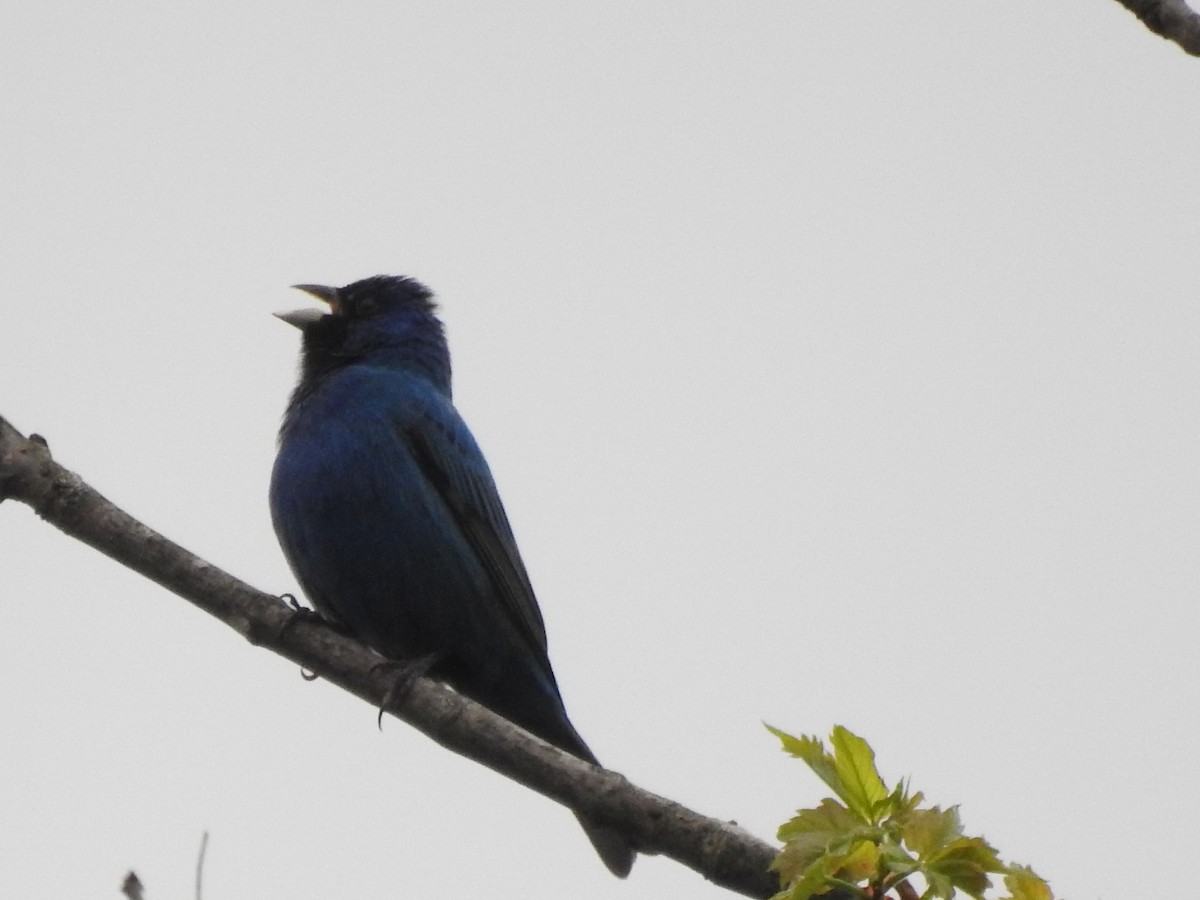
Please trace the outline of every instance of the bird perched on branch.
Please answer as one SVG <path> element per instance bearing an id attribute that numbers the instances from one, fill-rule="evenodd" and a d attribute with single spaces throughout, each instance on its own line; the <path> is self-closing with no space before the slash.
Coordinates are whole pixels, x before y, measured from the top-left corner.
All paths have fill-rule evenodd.
<path id="1" fill-rule="evenodd" d="M 428 673 L 566 752 L 592 763 L 598 763 L 567 717 L 547 653 L 547 638 L 537 602 L 485 458 L 452 403 L 450 354 L 430 291 L 416 280 L 378 275 L 340 288 L 311 285 L 296 286 L 328 304 L 328 314 L 312 308 L 279 315 L 303 332 L 301 377 L 285 414 L 270 489 L 273 524 L 291 569 L 318 611 L 391 660 L 432 659 Z M 607 868 L 622 878 L 629 873 L 635 853 L 618 831 L 580 821 Z"/>

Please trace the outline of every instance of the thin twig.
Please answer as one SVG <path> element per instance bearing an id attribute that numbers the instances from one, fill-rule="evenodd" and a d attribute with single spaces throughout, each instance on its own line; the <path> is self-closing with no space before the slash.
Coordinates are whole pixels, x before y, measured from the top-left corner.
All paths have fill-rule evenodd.
<path id="1" fill-rule="evenodd" d="M 202 837 L 198 857 L 195 880 L 195 900 L 202 900 L 202 877 L 206 851 L 209 835 L 208 831 L 204 831 Z"/>

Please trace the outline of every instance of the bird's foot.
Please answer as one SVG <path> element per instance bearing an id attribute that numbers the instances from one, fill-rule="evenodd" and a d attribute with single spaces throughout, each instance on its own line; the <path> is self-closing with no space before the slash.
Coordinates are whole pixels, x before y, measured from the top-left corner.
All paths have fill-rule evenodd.
<path id="1" fill-rule="evenodd" d="M 279 594 L 279 599 L 291 608 L 288 616 L 275 632 L 273 636 L 276 642 L 280 642 L 295 623 L 302 620 L 317 621 L 343 635 L 347 634 L 337 623 L 333 622 L 315 610 L 301 605 L 295 596 L 290 593 Z M 317 673 L 308 671 L 302 668 L 301 673 L 303 679 L 307 681 L 314 681 L 319 677 Z"/>
<path id="2" fill-rule="evenodd" d="M 416 680 L 426 674 L 441 658 L 440 654 L 433 653 L 407 660 L 384 660 L 372 666 L 371 672 L 388 670 L 392 677 L 391 683 L 384 695 L 378 711 L 377 724 L 381 731 L 383 716 L 410 691 Z"/>

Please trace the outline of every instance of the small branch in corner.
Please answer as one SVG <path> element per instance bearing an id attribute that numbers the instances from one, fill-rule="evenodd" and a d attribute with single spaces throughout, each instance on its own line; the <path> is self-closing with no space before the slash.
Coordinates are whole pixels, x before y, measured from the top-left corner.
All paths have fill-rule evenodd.
<path id="1" fill-rule="evenodd" d="M 1184 0 L 1117 0 L 1131 12 L 1152 32 L 1166 39 L 1174 42 L 1190 55 L 1200 56 L 1200 15 Z"/>
<path id="2" fill-rule="evenodd" d="M 202 900 L 202 883 L 203 869 L 209 833 L 204 830 L 201 841 L 196 869 L 195 884 L 195 900 Z"/>

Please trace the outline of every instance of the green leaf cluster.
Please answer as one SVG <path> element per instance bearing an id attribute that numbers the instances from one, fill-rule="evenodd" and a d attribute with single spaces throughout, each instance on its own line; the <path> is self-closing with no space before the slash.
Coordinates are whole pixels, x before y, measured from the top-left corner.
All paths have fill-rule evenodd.
<path id="1" fill-rule="evenodd" d="M 992 886 L 991 875 L 1002 875 L 1007 892 L 1001 900 L 1054 900 L 1048 884 L 1028 868 L 1002 863 L 996 850 L 982 838 L 965 836 L 957 807 L 924 806 L 922 793 L 910 793 L 905 779 L 889 790 L 876 768 L 874 754 L 867 742 L 840 725 L 835 727 L 830 738 L 831 752 L 817 737 L 796 737 L 767 725 L 781 741 L 785 751 L 805 762 L 836 795 L 825 799 L 814 809 L 802 809 L 779 829 L 778 836 L 784 845 L 772 866 L 780 875 L 782 889 L 772 900 L 804 900 L 836 890 L 839 895 L 879 900 L 892 891 L 903 900 L 952 900 L 958 890 L 981 900 Z M 921 891 L 912 880 L 917 875 L 925 890 Z"/>

